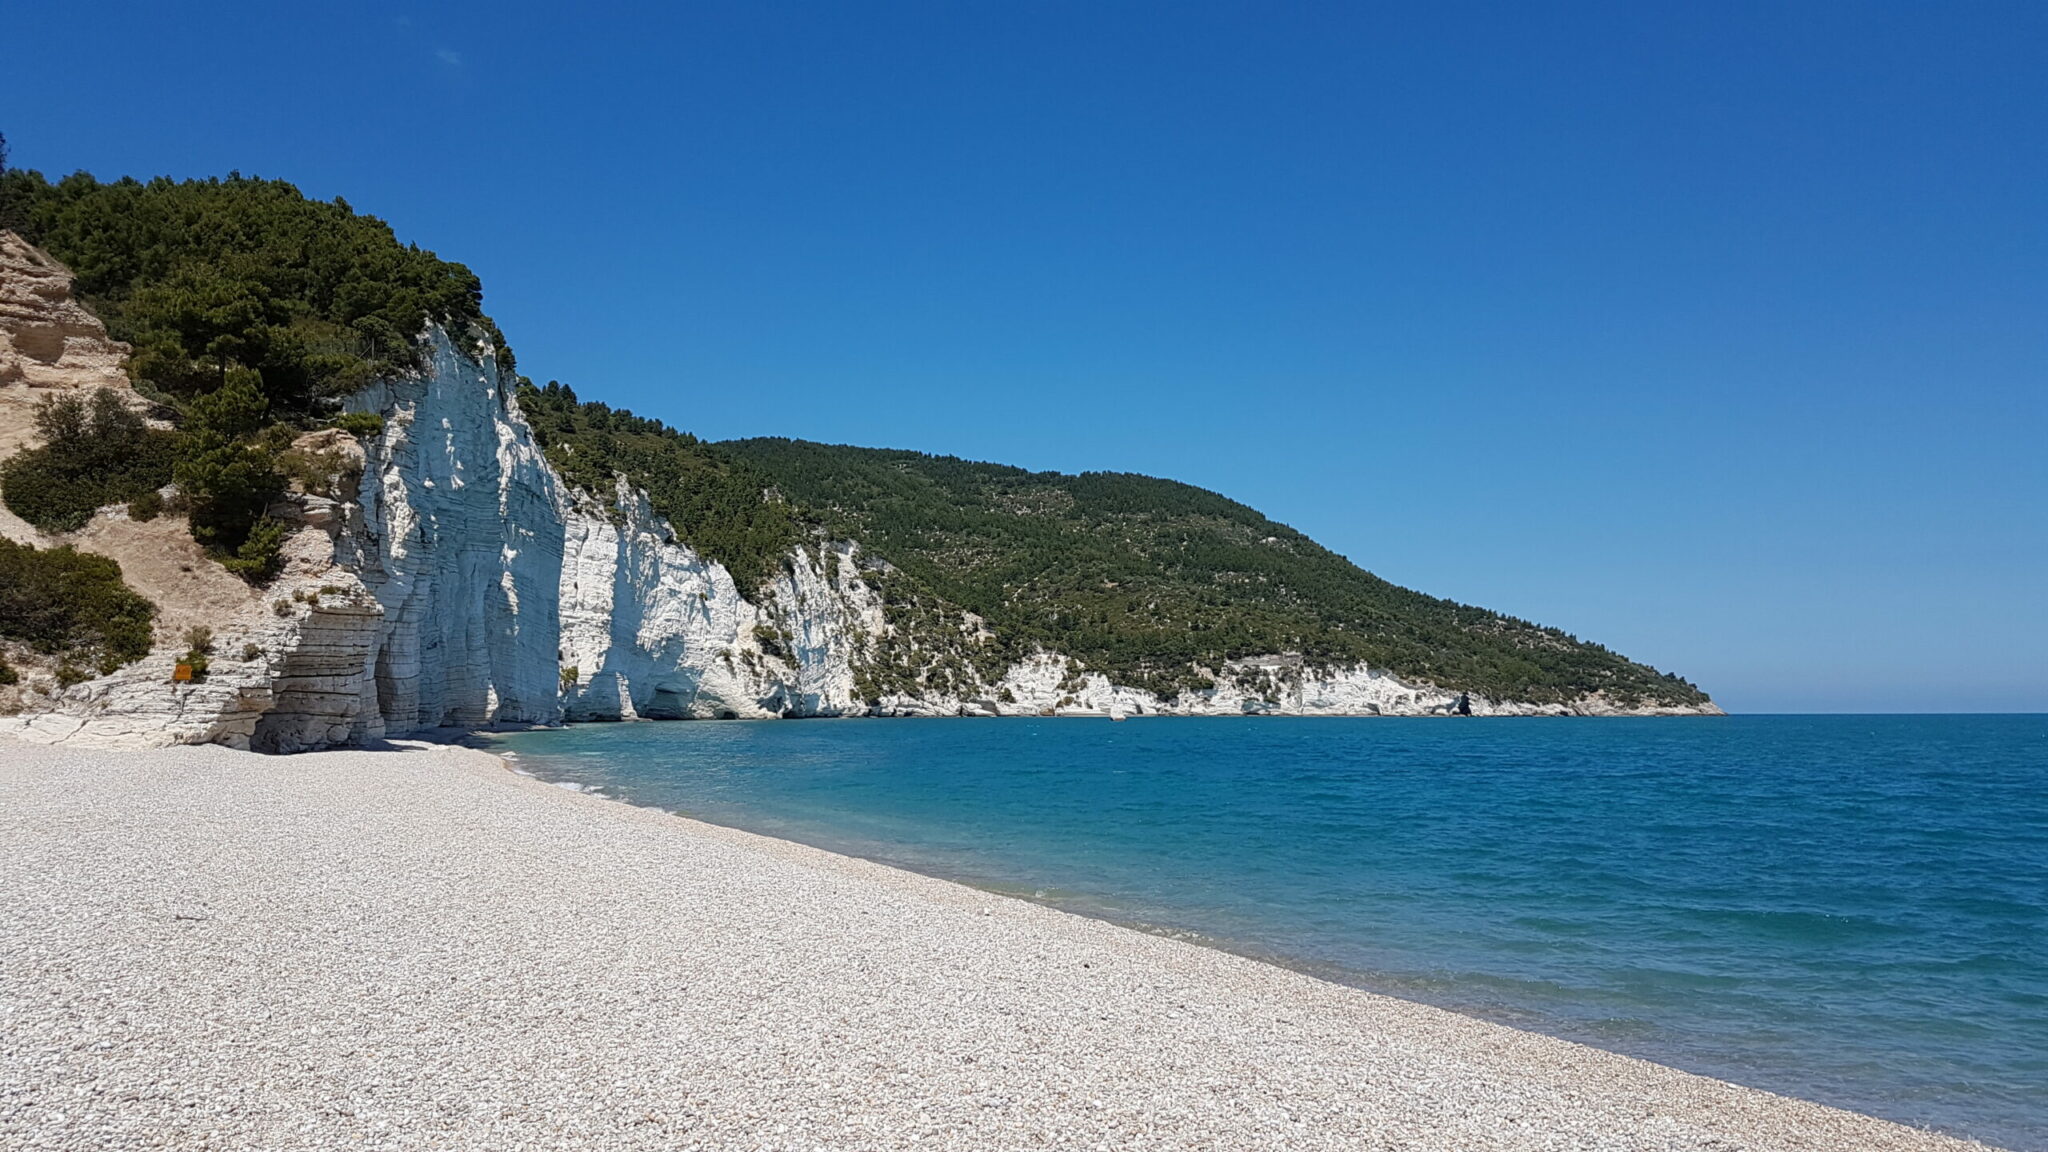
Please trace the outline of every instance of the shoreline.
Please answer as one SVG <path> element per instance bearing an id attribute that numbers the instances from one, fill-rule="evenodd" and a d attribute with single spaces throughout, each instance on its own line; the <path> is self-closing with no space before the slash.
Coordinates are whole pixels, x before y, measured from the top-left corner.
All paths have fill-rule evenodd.
<path id="1" fill-rule="evenodd" d="M 649 780 L 589 772 L 578 767 L 617 762 L 622 750 L 580 743 L 582 751 L 550 752 L 551 742 L 502 741 L 503 733 L 479 733 L 473 746 L 507 760 L 515 773 L 595 797 L 902 871 L 1146 935 L 1196 946 L 1360 992 L 1443 1010 L 1473 1020 L 1566 1042 L 1735 1085 L 2004 1148 L 2001 1137 L 2017 1148 L 2037 1148 L 2008 1123 L 2000 1129 L 1985 1112 L 1893 1092 L 1886 1075 L 1903 1076 L 1899 1069 L 1830 1078 L 1791 1075 L 1736 1048 L 1702 1049 L 1681 1022 L 1654 1034 L 1626 1018 L 1619 1027 L 1599 1014 L 1575 1015 L 1544 1002 L 1517 1001 L 1413 965 L 1404 970 L 1347 963 L 1317 952 L 1284 932 L 1218 929 L 1184 907 L 1137 906 L 1130 890 L 1113 899 L 1080 887 L 1017 878 L 1049 875 L 1018 861 L 963 858 L 959 852 L 920 852 L 915 845 L 931 846 L 917 835 L 899 844 L 873 829 L 859 835 L 827 819 L 778 819 L 788 813 L 772 804 L 757 812 L 729 801 L 698 809 L 687 790 L 649 790 Z M 530 728 L 527 732 L 610 726 L 611 722 L 574 722 L 554 728 Z M 1074 715 L 1041 719 L 1089 719 Z"/>
<path id="2" fill-rule="evenodd" d="M 0 741 L 0 848 L 21 886 L 0 896 L 0 927 L 10 939 L 0 1005 L 20 1041 L 0 1050 L 0 1141 L 28 1149 L 117 1145 L 154 1131 L 173 1145 L 318 1147 L 381 1132 L 391 1147 L 544 1145 L 765 1147 L 1372 1146 L 1965 1149 L 1987 1146 L 1752 1089 L 1336 982 L 1271 962 L 867 860 L 556 786 L 465 740 L 275 757 L 205 747 L 114 753 Z"/>
<path id="3" fill-rule="evenodd" d="M 1494 712 L 1482 713 L 1264 712 L 1208 713 L 1167 711 L 1132 713 L 1118 719 L 1112 712 L 1069 709 L 1048 713 L 1004 713 L 975 711 L 794 713 L 775 716 L 618 716 L 418 728 L 371 738 L 367 743 L 349 743 L 353 737 L 334 737 L 338 742 L 257 750 L 266 755 L 297 755 L 305 752 L 362 750 L 393 741 L 456 743 L 464 736 L 555 730 L 586 725 L 657 723 L 732 723 L 806 721 L 925 720 L 1255 720 L 1278 719 L 1352 720 L 1595 720 L 1725 718 L 1730 714 L 1716 706 L 1705 709 L 1650 710 L 1627 712 Z M 59 694 L 44 707 L 0 714 L 0 738 L 47 746 L 108 750 L 143 750 L 212 745 L 250 751 L 252 732 L 211 723 L 189 731 L 138 723 L 138 716 L 118 711 L 93 711 L 99 704 L 89 696 L 73 698 Z M 240 717 L 244 727 L 255 725 L 259 712 Z"/>
<path id="4" fill-rule="evenodd" d="M 559 731 L 581 726 L 623 723 L 687 723 L 691 722 L 641 719 L 622 721 L 576 721 L 553 726 L 533 725 L 501 729 L 467 729 L 445 741 L 424 741 L 477 751 L 498 759 L 510 773 L 576 794 L 665 815 L 694 824 L 802 848 L 961 887 L 999 899 L 1014 900 L 1143 935 L 1178 941 L 1352 990 L 1431 1007 L 1465 1017 L 1611 1052 L 1600 1045 L 1509 1021 L 1514 1012 L 1503 1007 L 1498 1017 L 1479 1010 L 1434 1002 L 1399 990 L 1398 981 L 1373 982 L 1374 973 L 1272 950 L 1254 942 L 1213 935 L 1199 930 L 1120 916 L 1085 893 L 1073 893 L 1066 899 L 1039 894 L 1043 889 L 993 878 L 929 870 L 913 863 L 759 831 L 679 810 L 636 802 L 600 788 L 554 780 L 519 766 L 526 757 L 517 751 L 493 747 L 488 737 L 504 734 Z M 942 720 L 965 719 L 1107 719 L 1103 716 L 1068 714 L 1054 717 L 883 717 L 887 719 Z M 1437 720 L 1435 716 L 1400 717 L 1271 717 L 1277 719 L 1384 719 Z M 819 721 L 873 719 L 877 716 L 801 717 Z M 1237 717 L 1149 716 L 1144 719 L 1233 719 Z M 766 720 L 717 721 L 721 723 L 772 723 Z M 1551 717 L 1490 717 L 1494 719 L 1547 719 Z M 1632 1056 L 1671 1068 L 1650 1057 Z"/>

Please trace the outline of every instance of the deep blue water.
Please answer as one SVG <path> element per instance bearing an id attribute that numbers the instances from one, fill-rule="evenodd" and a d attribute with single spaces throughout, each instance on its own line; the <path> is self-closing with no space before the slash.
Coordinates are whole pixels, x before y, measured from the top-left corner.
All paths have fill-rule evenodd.
<path id="1" fill-rule="evenodd" d="M 1059 719 L 613 724 L 504 737 L 526 770 L 632 801 L 1044 900 L 1077 911 L 1184 934 L 1338 979 L 1782 1092 L 2031 1150 L 2048 1149 L 2048 717 L 1853 717 L 1612 720 Z"/>

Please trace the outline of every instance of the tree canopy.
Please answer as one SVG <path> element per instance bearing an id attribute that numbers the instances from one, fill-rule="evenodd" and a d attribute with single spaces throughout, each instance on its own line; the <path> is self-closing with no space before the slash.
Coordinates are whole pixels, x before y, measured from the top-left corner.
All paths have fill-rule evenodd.
<path id="1" fill-rule="evenodd" d="M 9 468 L 5 499 L 26 517 L 55 531 L 76 528 L 92 511 L 90 504 L 175 478 L 186 499 L 193 536 L 230 569 L 257 583 L 275 575 L 283 527 L 264 519 L 264 509 L 285 488 L 277 457 L 294 432 L 337 417 L 341 401 L 376 378 L 421 367 L 420 335 L 430 322 L 493 344 L 508 376 L 515 367 L 501 335 L 481 309 L 481 284 L 468 269 L 398 240 L 383 220 L 358 214 L 344 201 L 311 201 L 290 183 L 232 175 L 224 179 L 102 182 L 82 172 L 51 182 L 35 171 L 0 171 L 0 221 L 64 262 L 75 275 L 74 290 L 116 338 L 134 346 L 126 368 L 138 391 L 175 418 L 181 434 L 165 452 L 160 436 L 131 437 L 150 451 L 130 466 L 91 445 L 51 449 Z"/>
<path id="2" fill-rule="evenodd" d="M 83 172 L 52 182 L 32 170 L 0 173 L 0 218 L 74 271 L 78 295 L 107 325 L 111 336 L 135 346 L 129 372 L 140 388 L 181 400 L 219 388 L 232 367 L 252 369 L 276 419 L 299 420 L 331 414 L 339 400 L 381 373 L 418 366 L 418 335 L 429 320 L 442 322 L 458 335 L 474 327 L 503 349 L 501 334 L 481 312 L 481 282 L 468 269 L 398 240 L 383 220 L 355 213 L 346 202 L 309 200 L 288 182 L 247 178 L 102 182 Z"/>
<path id="3" fill-rule="evenodd" d="M 752 465 L 830 531 L 861 542 L 925 594 L 984 618 L 1009 658 L 1039 647 L 1075 657 L 1119 682 L 1167 693 L 1199 686 L 1229 661 L 1292 651 L 1318 667 L 1363 662 L 1444 687 L 1504 699 L 1562 703 L 1598 691 L 1628 702 L 1698 703 L 1707 698 L 1690 684 L 1554 629 L 1393 585 L 1241 503 L 1190 485 L 1129 473 L 1046 474 L 941 456 L 771 438 L 723 442 L 711 447 Z"/>

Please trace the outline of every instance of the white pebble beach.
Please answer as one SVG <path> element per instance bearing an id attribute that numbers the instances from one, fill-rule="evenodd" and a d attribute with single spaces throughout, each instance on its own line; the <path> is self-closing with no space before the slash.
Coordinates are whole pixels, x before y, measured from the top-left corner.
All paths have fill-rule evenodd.
<path id="1" fill-rule="evenodd" d="M 0 1143 L 12 1152 L 64 1149 L 1433 1149 L 1973 1149 L 1981 1146 L 1330 983 L 1275 966 L 854 859 L 565 790 L 515 773 L 483 751 L 435 744 L 269 758 L 215 747 L 99 751 L 0 742 Z"/>

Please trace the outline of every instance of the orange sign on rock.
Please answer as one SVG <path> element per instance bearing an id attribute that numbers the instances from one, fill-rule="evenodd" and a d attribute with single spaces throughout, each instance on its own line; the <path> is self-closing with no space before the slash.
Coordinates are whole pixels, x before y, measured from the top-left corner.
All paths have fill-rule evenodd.
<path id="1" fill-rule="evenodd" d="M 188 663 L 178 663 L 174 669 L 173 682 L 191 681 L 194 675 L 192 665 Z"/>

